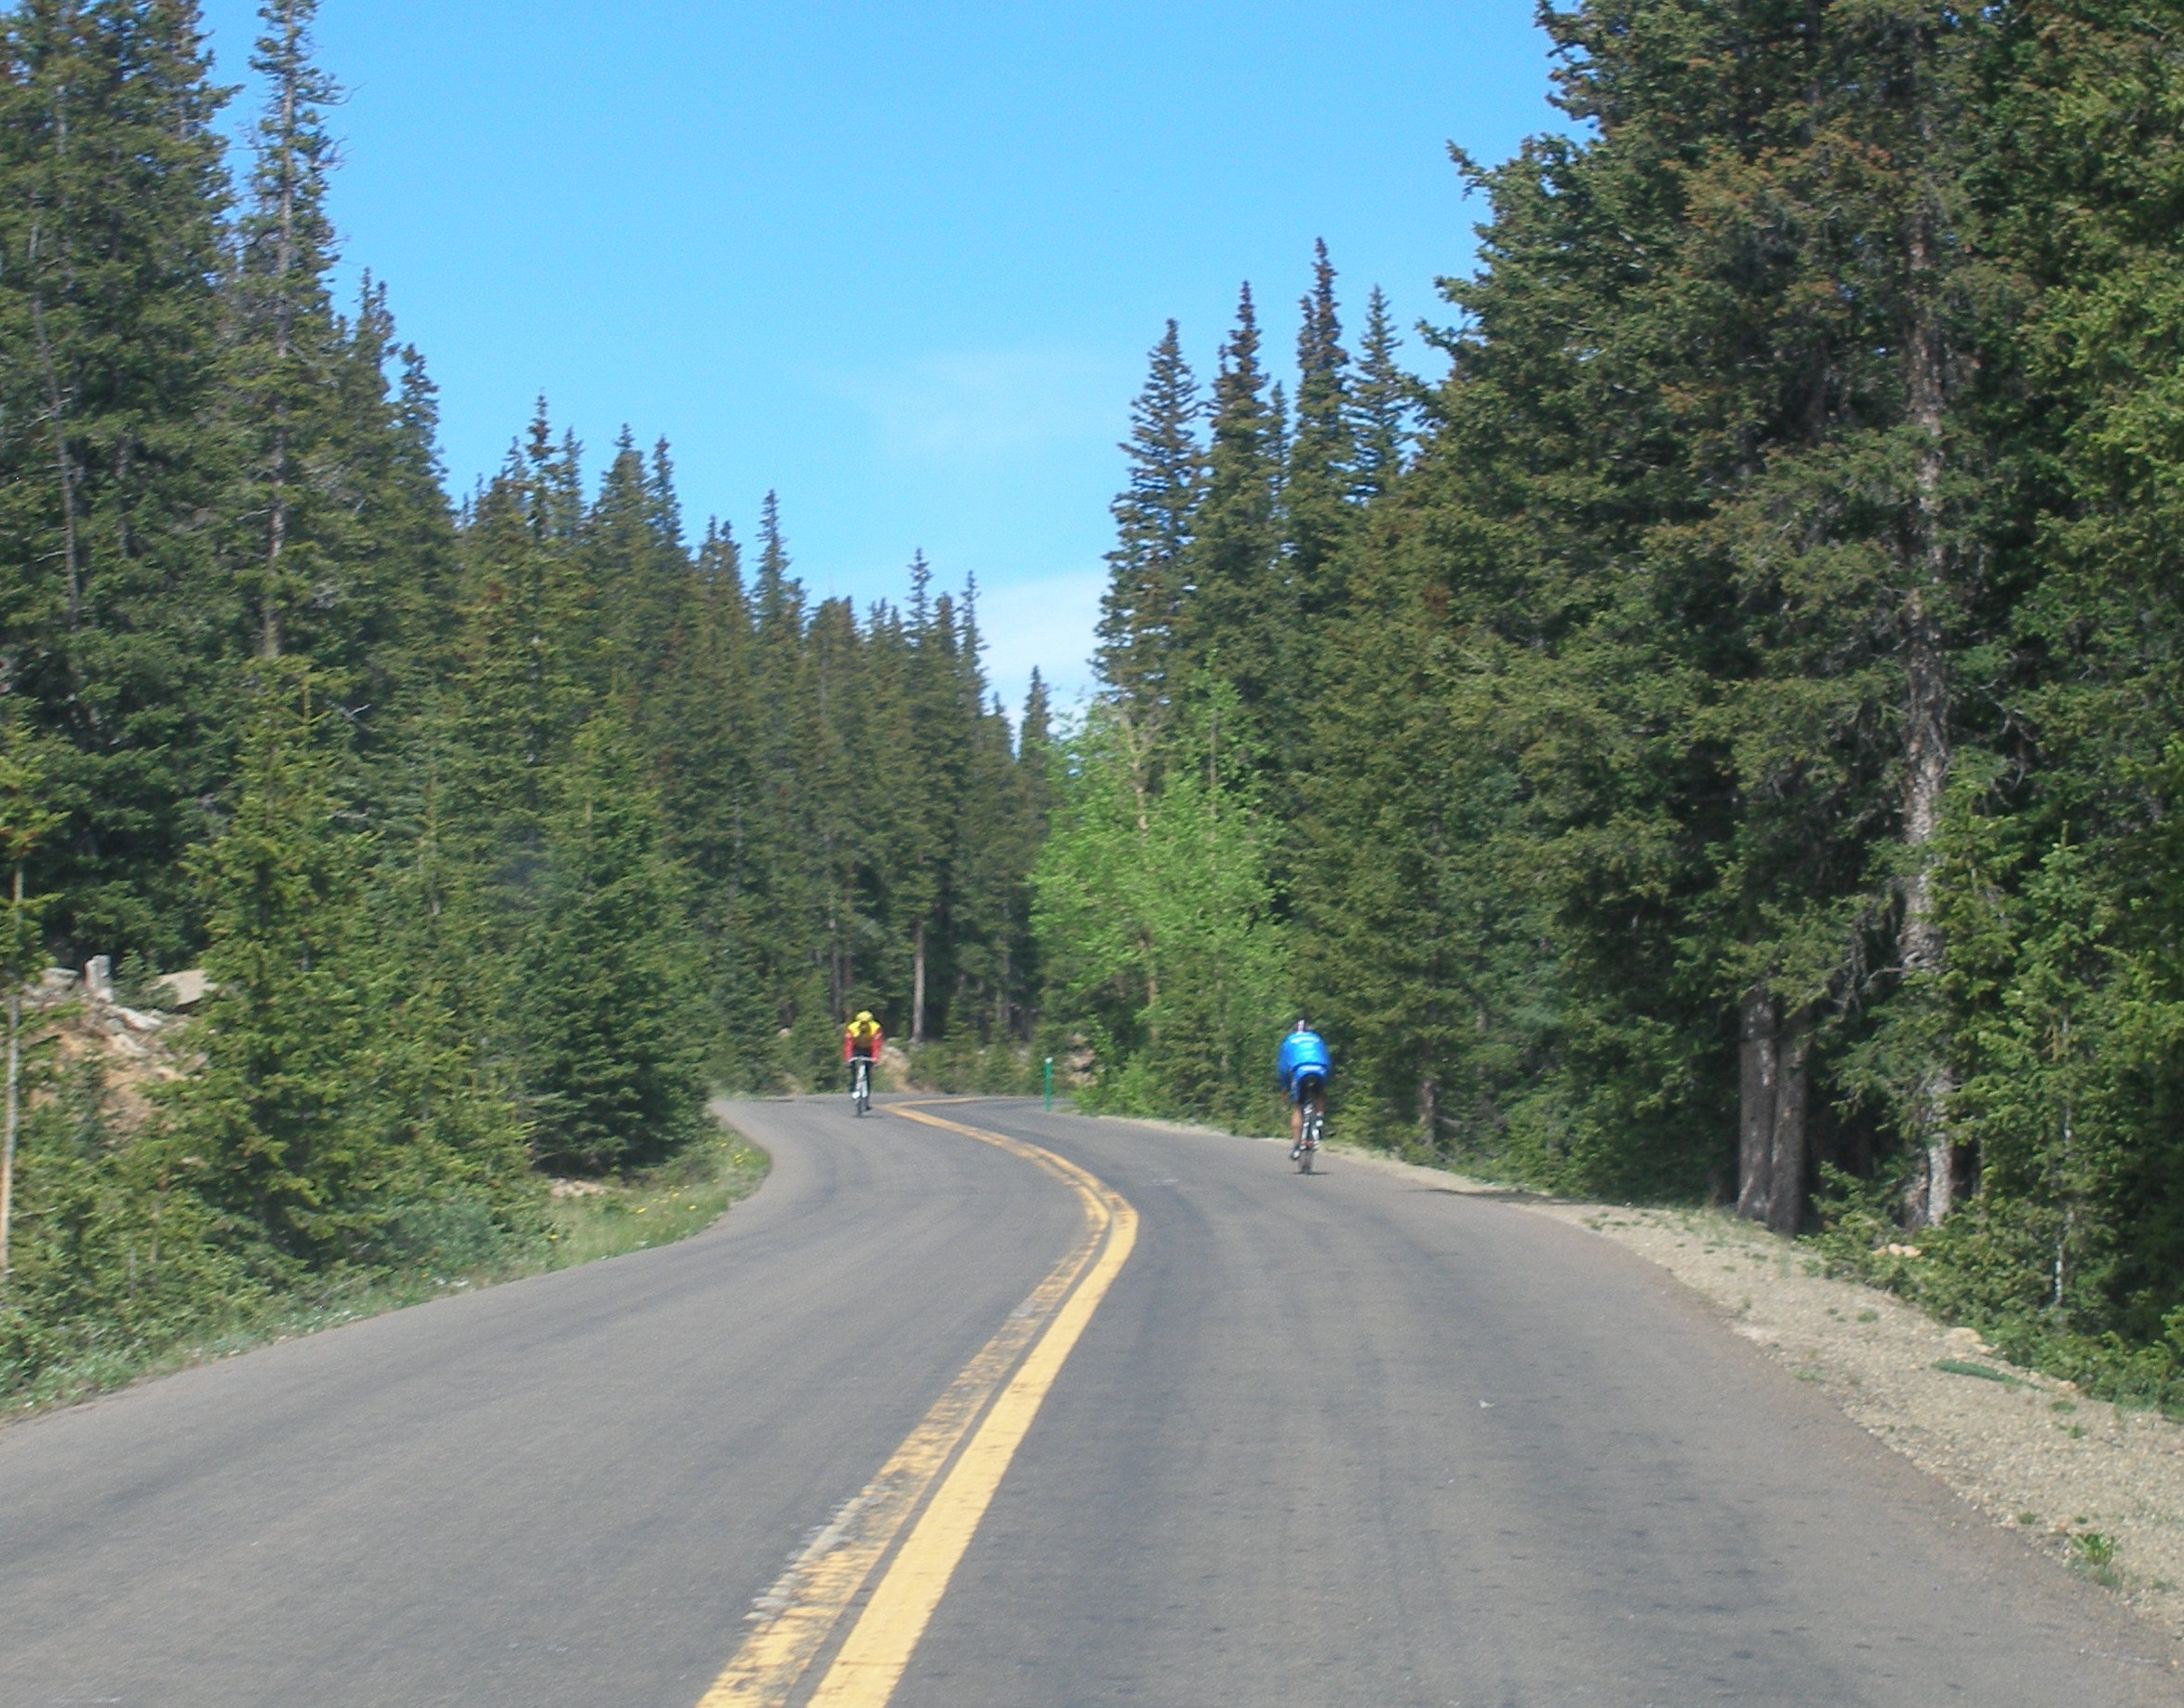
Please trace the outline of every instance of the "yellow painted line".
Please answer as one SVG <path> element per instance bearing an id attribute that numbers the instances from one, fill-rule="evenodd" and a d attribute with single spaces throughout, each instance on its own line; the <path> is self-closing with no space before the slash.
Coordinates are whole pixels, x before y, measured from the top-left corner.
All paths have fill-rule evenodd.
<path id="1" fill-rule="evenodd" d="M 1105 1237 L 1099 1255 L 982 1423 L 882 1579 L 811 1701 L 811 1708 L 882 1708 L 887 1703 L 1011 1461 L 1051 1387 L 1134 1244 L 1137 1218 L 1133 1208 L 1090 1173 L 1038 1147 L 903 1108 L 904 1117 L 967 1134 L 1031 1158 L 1069 1182 L 1079 1192 L 1089 1218 L 1105 1220 Z"/>
<path id="2" fill-rule="evenodd" d="M 1135 1240 L 1135 1210 L 1096 1177 L 1049 1150 L 1015 1138 L 892 1104 L 887 1112 L 971 1136 L 1031 1162 L 1070 1186 L 1086 1212 L 1085 1234 L 963 1369 L 873 1480 L 818 1534 L 759 1603 L 753 1631 L 699 1704 L 699 1708 L 783 1708 L 865 1581 L 981 1414 L 986 1418 L 891 1567 L 811 1701 L 846 1708 L 877 1708 L 887 1701 L 1038 1406 Z M 988 1402 L 1036 1336 L 1038 1343 L 988 1412 Z"/>

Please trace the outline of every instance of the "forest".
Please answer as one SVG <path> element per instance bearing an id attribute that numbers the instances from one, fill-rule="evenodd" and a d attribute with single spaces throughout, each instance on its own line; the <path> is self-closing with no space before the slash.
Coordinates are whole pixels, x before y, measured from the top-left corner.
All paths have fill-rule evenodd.
<path id="1" fill-rule="evenodd" d="M 8 1239 L 0 1303 L 0 1396 L 93 1345 L 152 1349 L 274 1299 L 380 1272 L 456 1273 L 539 1240 L 546 1177 L 610 1175 L 661 1161 L 703 1130 L 712 1086 L 796 1087 L 832 1070 L 842 1012 L 870 1005 L 905 1037 L 978 1047 L 1025 1031 L 1035 998 L 1027 878 L 1043 814 L 1045 696 L 1007 716 L 984 684 L 973 588 L 946 592 L 913 559 L 900 605 L 810 599 L 769 496 L 747 550 L 724 521 L 691 530 L 679 512 L 669 448 L 620 439 L 596 479 L 542 404 L 491 479 L 452 503 L 435 446 L 435 394 L 422 356 L 399 339 L 383 284 L 337 303 L 328 116 L 342 91 L 312 50 L 312 0 L 268 0 L 251 61 L 267 98 L 233 172 L 196 8 L 175 0 L 23 0 L 0 23 L 0 829 L 7 863 Z M 201 967 L 215 992 L 188 1028 L 194 1068 L 143 1092 L 57 1034 L 40 990 L 98 955 L 126 1003 L 155 1004 L 159 975 Z"/>
<path id="2" fill-rule="evenodd" d="M 1587 1197 L 1718 1204 L 1812 1242 L 1815 1258 L 1909 1293 L 2029 1361 L 2132 1398 L 2184 1404 L 2184 917 L 2178 541 L 2184 541 L 2184 53 L 2174 11 L 2038 0 L 1963 12 L 1889 0 L 1588 0 L 1541 8 L 1563 126 L 1497 166 L 1453 159 L 1481 214 L 1476 268 L 1444 281 L 1438 383 L 1406 383 L 1377 293 L 1350 352 L 1325 250 L 1299 317 L 1294 370 L 1273 370 L 1249 290 L 1201 387 L 1171 325 L 1134 408 L 1099 657 L 1105 690 L 1065 740 L 1033 914 L 1052 1023 L 1079 1028 L 1103 1062 L 1092 1102 L 1267 1128 L 1271 1050 L 1288 1017 L 1307 1015 L 1334 1044 L 1334 1129 L 1464 1169 Z"/>
<path id="3" fill-rule="evenodd" d="M 626 1173 L 699 1134 L 710 1089 L 824 1087 L 843 1013 L 869 1006 L 947 1083 L 1012 1090 L 1050 1054 L 1082 1108 L 1268 1129 L 1278 1036 L 1302 1014 L 1333 1044 L 1336 1136 L 1554 1192 L 1733 1209 L 2101 1392 L 2184 1405 L 2184 866 L 2177 541 L 2184 540 L 2184 52 L 2174 16 L 2093 0 L 1950 12 L 1894 0 L 1588 0 L 1541 11 L 1562 126 L 1496 166 L 1453 157 L 1481 222 L 1437 324 L 1400 328 L 1378 289 L 1348 312 L 1324 246 L 1279 359 L 1248 286 L 1202 382 L 1170 322 L 1132 410 L 1090 702 L 1000 706 L 982 674 L 976 597 L 912 558 L 900 604 L 809 598 L 770 498 L 744 540 L 681 517 L 669 448 L 622 437 L 596 475 L 543 402 L 493 478 L 450 497 L 424 358 L 398 337 L 384 283 L 338 303 L 328 116 L 341 91 L 311 48 L 312 0 L 268 0 L 251 64 L 268 99 L 233 162 L 199 20 L 187 0 L 15 0 L 0 46 L 0 825 L 12 887 L 5 948 L 13 1232 L 0 1300 L 0 1392 L 94 1338 L 151 1346 L 201 1323 L 208 1298 L 271 1297 L 353 1273 L 453 1267 L 536 1238 L 545 1178 Z M 145 1003 L 164 974 L 202 967 L 215 992 L 188 1028 L 195 1064 L 137 1104 L 55 1042 L 46 971 L 98 957 Z"/>

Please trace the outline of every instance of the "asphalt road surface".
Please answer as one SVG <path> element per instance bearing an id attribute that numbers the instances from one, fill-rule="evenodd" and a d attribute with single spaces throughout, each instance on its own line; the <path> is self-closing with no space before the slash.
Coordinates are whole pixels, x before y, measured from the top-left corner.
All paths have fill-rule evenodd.
<path id="1" fill-rule="evenodd" d="M 1305 1179 L 1274 1145 L 1041 1113 L 1035 1102 L 935 1104 L 933 1113 L 1031 1140 L 1091 1171 L 1136 1208 L 1136 1244 L 1047 1392 L 894 1690 L 897 1708 L 1631 1707 L 1704 1703 L 2051 1708 L 2184 1701 L 2169 1647 L 1865 1435 L 1655 1270 L 1580 1230 L 1336 1155 Z M 753 1628 L 745 1616 L 1086 1231 L 1068 1183 L 986 1143 L 828 1100 L 735 1105 L 732 1119 L 776 1158 L 769 1184 L 714 1230 L 683 1244 L 392 1314 L 198 1369 L 0 1431 L 0 1705 L 140 1704 L 146 1708 L 694 1708 Z"/>

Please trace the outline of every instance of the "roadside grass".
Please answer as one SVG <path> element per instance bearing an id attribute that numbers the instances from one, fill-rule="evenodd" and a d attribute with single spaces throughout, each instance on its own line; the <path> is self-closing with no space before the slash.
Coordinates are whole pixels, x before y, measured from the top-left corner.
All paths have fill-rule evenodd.
<path id="1" fill-rule="evenodd" d="M 708 1226 L 763 1180 L 770 1162 L 740 1136 L 724 1129 L 717 1136 L 693 1145 L 669 1162 L 620 1181 L 560 1183 L 550 1202 L 545 1259 L 526 1272 L 561 1269 L 678 1241 Z"/>
<path id="2" fill-rule="evenodd" d="M 0 1388 L 0 1423 L 78 1402 L 150 1379 L 440 1298 L 672 1243 L 702 1231 L 764 1181 L 770 1159 L 739 1135 L 724 1128 L 655 1168 L 553 1197 L 548 1201 L 546 1234 L 460 1268 L 392 1272 L 359 1269 L 326 1273 L 292 1292 L 213 1303 L 188 1329 L 151 1341 L 137 1338 L 85 1346 L 76 1355 L 48 1363 L 30 1380 Z"/>

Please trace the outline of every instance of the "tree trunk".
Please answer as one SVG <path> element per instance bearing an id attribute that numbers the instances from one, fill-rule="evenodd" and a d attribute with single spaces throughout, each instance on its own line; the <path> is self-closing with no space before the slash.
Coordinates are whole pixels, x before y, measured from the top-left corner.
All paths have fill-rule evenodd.
<path id="1" fill-rule="evenodd" d="M 915 928 L 914 944 L 912 1010 L 910 1042 L 918 1043 L 924 1042 L 925 1029 L 926 969 L 926 923 L 921 918 Z"/>
<path id="2" fill-rule="evenodd" d="M 6 1284 L 9 1271 L 12 1210 L 12 1175 L 19 1131 L 20 1105 L 20 1048 L 22 1008 L 21 979 L 14 977 L 6 998 L 7 1052 L 4 1113 L 0 1113 L 0 1286 Z M 19 862 L 14 870 L 12 898 L 15 925 L 19 938 L 24 897 L 22 866 Z"/>
<path id="3" fill-rule="evenodd" d="M 1775 997 L 1762 983 L 1749 988 L 1740 1001 L 1739 1050 L 1740 1070 L 1739 1166 L 1736 1209 L 1739 1216 L 1763 1222 L 1771 1221 L 1774 1145 L 1778 1096 L 1777 1006 Z"/>
<path id="4" fill-rule="evenodd" d="M 72 636 L 81 629 L 83 618 L 83 591 L 77 536 L 74 468 L 68 443 L 66 408 L 46 326 L 41 294 L 33 290 L 31 301 L 32 315 L 47 387 L 54 461 L 61 508 L 63 556 L 63 583 L 67 625 Z"/>
<path id="5" fill-rule="evenodd" d="M 1915 494 L 1902 628 L 1905 696 L 1903 835 L 1912 861 L 1897 944 L 1907 988 L 1929 987 L 1942 971 L 1945 947 L 1934 903 L 1930 849 L 1939 830 L 1951 759 L 1950 700 L 1944 639 L 1936 605 L 1949 573 L 1941 488 L 1945 470 L 1945 349 L 1936 304 L 1933 213 L 1923 207 L 1912 220 L 1908 250 L 1915 302 L 1907 352 L 1909 424 L 1923 436 L 1913 469 Z M 1913 1120 L 1924 1159 L 1923 1203 L 1913 1205 L 1915 1221 L 1938 1225 L 1952 1209 L 1956 1161 L 1947 1109 L 1956 1087 L 1943 1041 L 1937 1039 L 1914 1096 Z"/>
<path id="6" fill-rule="evenodd" d="M 285 494 L 285 471 L 287 456 L 286 430 L 275 430 L 273 488 L 264 582 L 261 589 L 260 653 L 268 660 L 281 655 L 282 646 L 279 614 L 279 593 L 280 559 L 286 545 L 288 517 Z"/>
<path id="7" fill-rule="evenodd" d="M 1808 1010 L 1792 1015 L 1775 1039 L 1775 1090 L 1770 1146 L 1770 1178 L 1765 1224 L 1774 1232 L 1793 1235 L 1802 1231 L 1805 1213 L 1810 1167 L 1808 1058 L 1811 1017 Z"/>
<path id="8" fill-rule="evenodd" d="M 7 1028 L 4 1131 L 0 1131 L 0 1285 L 7 1282 L 9 1271 L 12 1209 L 12 1177 L 20 1119 L 20 1083 L 21 1010 L 20 988 L 9 990 L 6 1007 Z"/>

